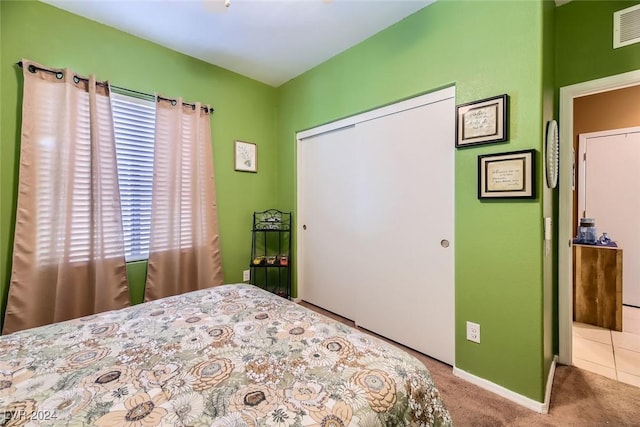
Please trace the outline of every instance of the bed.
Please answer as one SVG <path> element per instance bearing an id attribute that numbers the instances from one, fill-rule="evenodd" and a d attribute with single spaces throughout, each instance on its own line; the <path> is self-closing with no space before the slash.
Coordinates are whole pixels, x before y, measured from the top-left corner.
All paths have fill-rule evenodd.
<path id="1" fill-rule="evenodd" d="M 124 426 L 128 427 L 171 426 L 265 426 L 288 427 L 308 426 L 339 427 L 450 425 L 451 419 L 428 372 L 422 363 L 405 352 L 376 338 L 251 285 L 238 284 L 220 286 L 0 337 L 0 425 Z"/>

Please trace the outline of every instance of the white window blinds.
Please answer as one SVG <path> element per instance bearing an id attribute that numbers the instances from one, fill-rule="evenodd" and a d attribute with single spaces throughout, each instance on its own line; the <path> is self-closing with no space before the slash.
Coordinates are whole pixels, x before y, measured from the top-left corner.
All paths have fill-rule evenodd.
<path id="1" fill-rule="evenodd" d="M 153 100 L 136 98 L 120 93 L 112 93 L 111 99 L 116 143 L 117 163 L 125 248 L 125 256 L 127 262 L 147 259 L 149 248 L 154 158 L 155 104 Z"/>

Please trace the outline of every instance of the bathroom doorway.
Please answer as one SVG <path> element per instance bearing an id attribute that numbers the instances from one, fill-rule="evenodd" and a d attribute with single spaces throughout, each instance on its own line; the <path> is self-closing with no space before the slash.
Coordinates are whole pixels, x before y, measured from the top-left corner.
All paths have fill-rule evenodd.
<path id="1" fill-rule="evenodd" d="M 638 192 L 640 185 L 640 85 L 625 89 L 589 96 L 594 102 L 587 104 L 592 109 L 596 108 L 607 109 L 607 103 L 621 97 L 630 102 L 630 109 L 634 114 L 629 114 L 629 123 L 635 122 L 639 126 L 616 129 L 608 129 L 596 132 L 582 133 L 578 134 L 577 167 L 577 218 L 594 218 L 598 236 L 604 233 L 622 250 L 623 263 L 622 276 L 622 294 L 621 303 L 627 306 L 640 308 L 640 239 L 640 227 L 636 218 L 640 210 L 640 196 Z M 580 123 L 584 114 L 584 102 L 580 105 L 576 99 L 574 113 L 575 123 Z M 602 121 L 602 127 L 610 127 L 606 121 Z M 613 92 L 623 92 L 623 96 Z M 574 123 L 574 129 L 579 127 Z"/>
<path id="2" fill-rule="evenodd" d="M 561 88 L 560 126 L 561 130 L 561 159 L 559 229 L 559 310 L 560 338 L 560 363 L 573 365 L 627 383 L 640 386 L 640 308 L 636 306 L 634 297 L 624 299 L 626 304 L 622 306 L 622 331 L 611 330 L 589 324 L 573 322 L 573 249 L 570 242 L 576 233 L 579 218 L 585 216 L 584 208 L 580 209 L 578 198 L 584 165 L 579 153 L 579 135 L 621 128 L 640 126 L 640 71 Z M 598 150 L 594 144 L 594 155 L 603 155 L 608 148 L 601 145 Z M 626 197 L 639 197 L 636 191 Z M 607 231 L 598 227 L 598 232 Z M 614 241 L 617 236 L 611 236 Z"/>

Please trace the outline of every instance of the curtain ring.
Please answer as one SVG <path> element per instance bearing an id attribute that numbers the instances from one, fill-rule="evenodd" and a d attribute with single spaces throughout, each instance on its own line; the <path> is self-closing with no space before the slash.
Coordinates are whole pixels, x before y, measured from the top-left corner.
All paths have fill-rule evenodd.
<path id="1" fill-rule="evenodd" d="M 62 72 L 57 72 L 56 74 L 56 78 L 59 80 L 63 78 L 63 76 L 64 76 Z"/>
<path id="2" fill-rule="evenodd" d="M 194 103 L 192 106 L 192 110 L 195 111 L 196 107 Z"/>
<path id="3" fill-rule="evenodd" d="M 31 63 L 28 67 L 28 71 L 32 73 L 36 73 L 36 67 L 32 64 Z"/>
<path id="4" fill-rule="evenodd" d="M 175 99 L 173 100 L 171 100 L 171 104 L 172 106 L 176 106 L 177 103 Z"/>

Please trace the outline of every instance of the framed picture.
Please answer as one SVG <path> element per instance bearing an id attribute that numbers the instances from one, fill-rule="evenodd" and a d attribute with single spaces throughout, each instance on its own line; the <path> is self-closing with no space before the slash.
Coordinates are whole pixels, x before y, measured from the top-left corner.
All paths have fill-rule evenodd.
<path id="1" fill-rule="evenodd" d="M 253 172 L 257 172 L 257 145 L 253 143 L 246 142 L 240 141 L 235 141 L 235 171 Z"/>
<path id="2" fill-rule="evenodd" d="M 535 173 L 536 150 L 524 150 L 512 152 L 478 156 L 478 199 L 503 199 L 507 198 L 532 199 L 536 197 Z"/>
<path id="3" fill-rule="evenodd" d="M 459 148 L 474 145 L 503 142 L 508 140 L 508 95 L 504 94 L 498 96 L 468 103 L 457 106 L 456 125 L 456 147 Z"/>

